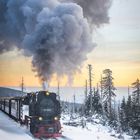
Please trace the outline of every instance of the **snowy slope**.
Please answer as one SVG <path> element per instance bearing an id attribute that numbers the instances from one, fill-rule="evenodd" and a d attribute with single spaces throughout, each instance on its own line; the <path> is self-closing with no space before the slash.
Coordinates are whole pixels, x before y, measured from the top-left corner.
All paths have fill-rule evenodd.
<path id="1" fill-rule="evenodd" d="M 63 131 L 64 129 L 63 135 L 68 137 L 69 139 L 74 140 L 120 140 L 119 138 L 116 137 L 119 135 L 118 133 L 118 135 L 113 133 L 114 132 L 110 132 L 108 131 L 110 130 L 105 127 L 98 125 L 94 125 L 96 126 L 91 126 L 88 128 L 83 128 L 85 129 L 78 127 L 80 128 L 69 126 L 63 126 Z M 124 135 L 124 138 L 120 139 L 123 140 L 122 139 L 125 140 L 130 140 L 130 137 L 126 135 Z"/>
<path id="2" fill-rule="evenodd" d="M 110 136 L 109 133 L 105 132 L 105 130 L 103 129 L 101 130 L 95 127 L 93 127 L 93 128 L 89 130 L 80 128 L 72 127 L 68 126 L 64 126 L 64 133 L 62 133 L 66 136 L 69 136 L 70 139 L 75 140 L 117 140 L 119 139 Z"/>
<path id="3" fill-rule="evenodd" d="M 18 124 L 12 120 L 6 115 L 0 111 L 0 140 L 34 140 L 30 135 L 29 137 L 29 134 L 26 133 L 29 131 L 24 128 L 21 128 L 19 124 Z"/>

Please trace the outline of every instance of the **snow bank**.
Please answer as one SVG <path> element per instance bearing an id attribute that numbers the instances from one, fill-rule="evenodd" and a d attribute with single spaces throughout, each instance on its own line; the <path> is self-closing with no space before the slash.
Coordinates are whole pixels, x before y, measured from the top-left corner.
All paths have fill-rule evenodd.
<path id="1" fill-rule="evenodd" d="M 0 111 L 0 139 L 3 140 L 34 140 L 28 133 L 30 132 L 26 129 L 22 127 L 17 123 L 15 122 L 6 115 Z"/>

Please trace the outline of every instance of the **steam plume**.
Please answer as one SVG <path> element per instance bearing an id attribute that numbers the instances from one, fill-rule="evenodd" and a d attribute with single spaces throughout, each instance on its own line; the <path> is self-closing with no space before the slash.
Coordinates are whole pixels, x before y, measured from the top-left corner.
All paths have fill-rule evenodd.
<path id="1" fill-rule="evenodd" d="M 98 28 L 101 24 L 108 23 L 109 23 L 109 20 L 108 11 L 111 5 L 112 1 L 113 0 L 70 0 L 69 1 L 74 2 L 81 6 L 83 10 L 83 13 L 84 15 L 93 26 L 97 26 Z M 61 0 L 64 1 L 68 1 L 68 0 Z"/>
<path id="2" fill-rule="evenodd" d="M 53 74 L 55 73 L 60 76 L 66 74 L 71 78 L 74 73 L 78 70 L 80 70 L 83 61 L 87 59 L 87 54 L 93 49 L 94 45 L 92 41 L 92 35 L 90 30 L 89 21 L 98 26 L 101 24 L 108 22 L 109 19 L 107 13 L 109 6 L 109 0 L 92 0 L 94 1 L 86 0 L 76 0 L 72 2 L 68 2 L 65 0 L 1 0 L 0 3 L 0 53 L 3 53 L 7 51 L 12 50 L 15 46 L 20 49 L 24 50 L 24 55 L 32 57 L 32 62 L 34 69 L 42 80 L 50 79 Z"/>

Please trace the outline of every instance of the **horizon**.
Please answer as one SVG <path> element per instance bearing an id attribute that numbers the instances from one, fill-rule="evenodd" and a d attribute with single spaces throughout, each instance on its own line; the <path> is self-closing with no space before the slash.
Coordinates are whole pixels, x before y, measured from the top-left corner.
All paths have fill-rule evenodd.
<path id="1" fill-rule="evenodd" d="M 70 86 L 66 85 L 68 86 L 59 86 L 59 88 L 85 88 L 85 86 Z M 26 89 L 27 88 L 42 88 L 43 90 L 43 87 L 41 86 L 26 86 L 25 84 L 24 88 Z M 1 86 L 0 84 L 0 87 L 11 88 L 19 88 L 20 89 L 21 88 L 20 84 L 19 86 Z M 128 88 L 132 89 L 134 87 L 130 86 L 115 86 L 115 88 L 127 88 L 128 90 Z M 51 88 L 58 88 L 58 86 L 49 86 L 48 89 Z M 93 86 L 95 85 L 91 86 L 96 89 L 97 87 L 98 86 Z M 100 89 L 100 84 L 98 88 Z M 88 86 L 87 86 L 88 88 L 90 87 Z"/>

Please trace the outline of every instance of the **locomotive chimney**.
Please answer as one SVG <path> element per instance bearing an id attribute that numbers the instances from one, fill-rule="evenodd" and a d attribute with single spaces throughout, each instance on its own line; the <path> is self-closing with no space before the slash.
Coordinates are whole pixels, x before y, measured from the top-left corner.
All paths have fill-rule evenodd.
<path id="1" fill-rule="evenodd" d="M 43 90 L 45 90 L 45 91 L 49 89 L 49 83 L 48 85 L 47 81 L 43 81 L 42 86 Z"/>

